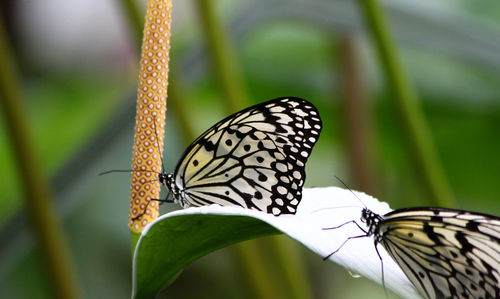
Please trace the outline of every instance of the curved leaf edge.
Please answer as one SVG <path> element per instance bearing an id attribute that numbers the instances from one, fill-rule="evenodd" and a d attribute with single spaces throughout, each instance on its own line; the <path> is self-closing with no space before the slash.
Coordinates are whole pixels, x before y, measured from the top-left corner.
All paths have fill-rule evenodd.
<path id="1" fill-rule="evenodd" d="M 323 228 L 334 227 L 355 220 L 360 224 L 361 209 L 365 207 L 381 215 L 392 211 L 387 203 L 381 202 L 365 193 L 333 187 L 323 188 L 304 188 L 303 198 L 295 215 L 282 215 L 278 217 L 261 212 L 232 206 L 225 207 L 214 205 L 175 211 L 162 216 L 145 228 L 139 240 L 133 263 L 133 298 L 150 298 L 172 282 L 187 264 L 212 251 L 237 242 L 281 232 L 298 241 L 323 258 L 339 247 L 348 237 L 360 235 L 360 229 L 353 224 L 344 226 L 340 229 L 327 230 Z M 340 250 L 328 259 L 351 271 L 365 277 L 381 285 L 381 264 L 371 237 L 353 239 L 344 244 Z M 420 298 L 416 290 L 406 277 L 399 266 L 395 263 L 382 246 L 377 246 L 383 261 L 385 287 L 406 298 Z"/>

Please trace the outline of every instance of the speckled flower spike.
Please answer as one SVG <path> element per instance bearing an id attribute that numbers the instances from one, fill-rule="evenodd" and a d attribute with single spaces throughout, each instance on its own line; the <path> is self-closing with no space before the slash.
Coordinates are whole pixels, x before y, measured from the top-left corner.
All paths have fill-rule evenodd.
<path id="1" fill-rule="evenodd" d="M 139 232 L 149 223 L 158 218 L 158 202 L 152 201 L 148 204 L 151 199 L 160 199 L 160 185 L 157 179 L 158 173 L 162 171 L 162 161 L 161 156 L 163 152 L 166 103 L 168 80 L 168 69 L 170 42 L 171 10 L 172 0 L 148 0 L 143 36 L 140 65 L 141 65 L 139 79 L 132 167 L 129 221 L 130 231 Z"/>

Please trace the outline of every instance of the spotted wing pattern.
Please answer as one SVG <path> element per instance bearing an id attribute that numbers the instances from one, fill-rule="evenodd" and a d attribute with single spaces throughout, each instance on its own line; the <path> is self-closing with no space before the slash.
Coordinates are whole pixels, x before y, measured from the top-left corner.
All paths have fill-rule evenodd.
<path id="1" fill-rule="evenodd" d="M 409 279 L 426 298 L 500 298 L 500 217 L 466 211 L 458 210 L 434 208 L 411 208 L 407 209 L 396 210 L 385 215 L 378 225 L 378 238 Z"/>
<path id="2" fill-rule="evenodd" d="M 176 168 L 170 190 L 183 207 L 198 206 L 216 203 L 222 205 L 235 205 L 271 213 L 275 215 L 295 213 L 302 196 L 302 189 L 305 178 L 305 165 L 314 145 L 319 137 L 322 125 L 318 111 L 313 105 L 304 99 L 290 97 L 276 99 L 253 106 L 232 115 L 217 123 L 193 142 L 184 154 Z"/>

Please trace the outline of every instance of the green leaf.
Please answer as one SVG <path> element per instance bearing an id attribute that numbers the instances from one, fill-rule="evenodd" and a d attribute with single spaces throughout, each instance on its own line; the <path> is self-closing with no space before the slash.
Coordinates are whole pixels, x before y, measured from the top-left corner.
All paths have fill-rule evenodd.
<path id="1" fill-rule="evenodd" d="M 329 255 L 350 237 L 362 233 L 356 225 L 344 225 L 339 229 L 323 229 L 330 227 L 336 227 L 361 217 L 361 209 L 365 206 L 380 215 L 392 211 L 387 204 L 363 193 L 334 187 L 326 188 L 304 188 L 302 199 L 296 214 L 275 216 L 255 210 L 245 209 L 240 207 L 212 205 L 180 210 L 163 215 L 144 229 L 137 243 L 133 265 L 133 298 L 154 298 L 156 294 L 171 283 L 189 263 L 217 249 L 242 241 L 282 232 L 299 242 L 317 254 L 319 259 Z M 345 243 L 339 251 L 330 256 L 329 260 L 355 273 L 381 284 L 381 264 L 372 238 L 357 238 Z M 378 249 L 383 261 L 385 287 L 406 298 L 418 298 L 418 293 L 397 264 L 380 245 Z"/>
<path id="2" fill-rule="evenodd" d="M 253 217 L 237 215 L 191 214 L 183 215 L 178 215 L 164 216 L 152 224 L 143 234 L 139 240 L 134 258 L 133 287 L 133 298 L 154 298 L 157 293 L 172 283 L 186 265 L 199 258 L 211 252 L 235 243 L 255 238 L 280 233 L 275 228 L 263 221 Z"/>

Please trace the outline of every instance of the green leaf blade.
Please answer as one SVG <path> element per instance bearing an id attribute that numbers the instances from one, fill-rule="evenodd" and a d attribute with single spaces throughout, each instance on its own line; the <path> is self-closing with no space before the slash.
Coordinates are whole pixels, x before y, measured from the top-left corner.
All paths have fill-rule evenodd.
<path id="1" fill-rule="evenodd" d="M 231 215 L 188 214 L 190 215 L 174 215 L 162 218 L 149 227 L 148 231 L 143 234 L 138 244 L 134 259 L 133 288 L 133 298 L 154 298 L 156 294 L 175 280 L 185 266 L 197 259 L 215 250 L 246 240 L 280 233 L 275 228 L 263 221 L 249 216 Z"/>
<path id="2" fill-rule="evenodd" d="M 153 298 L 176 278 L 185 266 L 202 256 L 223 247 L 242 241 L 282 232 L 319 255 L 320 259 L 329 255 L 350 237 L 362 233 L 356 225 L 344 225 L 339 229 L 324 229 L 336 227 L 361 217 L 361 211 L 365 206 L 376 213 L 383 215 L 391 211 L 388 205 L 364 193 L 333 187 L 324 188 L 304 188 L 303 197 L 296 214 L 275 216 L 258 211 L 231 206 L 212 205 L 175 211 L 162 216 L 145 228 L 137 244 L 133 265 L 133 287 L 132 298 Z M 330 256 L 328 260 L 334 262 L 350 271 L 382 284 L 381 263 L 373 242 L 373 238 L 355 238 L 343 245 L 341 250 Z M 388 254 L 383 247 L 379 246 L 378 251 L 383 260 L 385 287 L 405 298 L 420 298 L 416 290 L 397 264 Z"/>

